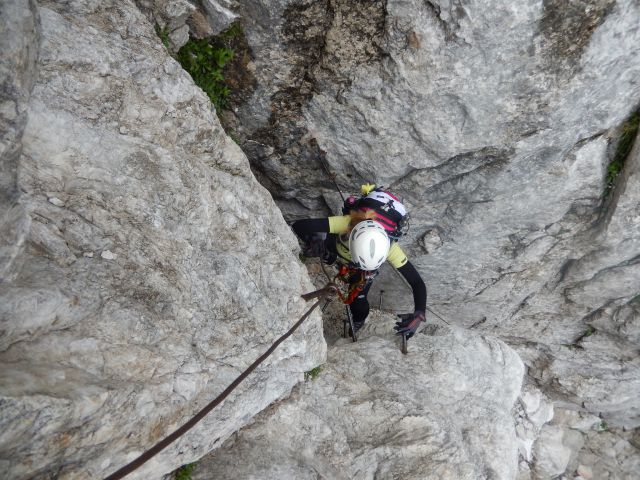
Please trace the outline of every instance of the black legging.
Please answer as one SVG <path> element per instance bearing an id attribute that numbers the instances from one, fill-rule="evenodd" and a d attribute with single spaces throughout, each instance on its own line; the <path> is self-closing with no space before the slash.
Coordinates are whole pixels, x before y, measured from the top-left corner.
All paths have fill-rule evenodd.
<path id="1" fill-rule="evenodd" d="M 373 282 L 369 281 L 365 286 L 363 290 L 349 306 L 352 316 L 354 324 L 364 323 L 369 313 L 370 309 L 369 303 L 367 297 L 368 292 Z"/>

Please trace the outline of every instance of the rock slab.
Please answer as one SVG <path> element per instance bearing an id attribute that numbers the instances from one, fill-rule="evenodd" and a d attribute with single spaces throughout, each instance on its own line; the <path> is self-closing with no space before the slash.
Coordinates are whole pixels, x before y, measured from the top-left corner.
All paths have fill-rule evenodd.
<path id="1" fill-rule="evenodd" d="M 317 377 L 296 388 L 292 396 L 259 415 L 254 423 L 233 436 L 222 448 L 198 464 L 194 476 L 197 480 L 242 478 L 279 479 L 368 479 L 379 478 L 475 480 L 479 478 L 512 479 L 516 477 L 518 454 L 515 431 L 511 410 L 520 392 L 524 367 L 517 354 L 500 341 L 446 326 L 430 326 L 410 340 L 408 356 L 401 354 L 392 332 L 394 319 L 386 314 L 376 315 L 363 330 L 357 343 L 342 342 L 330 348 L 327 362 Z"/>

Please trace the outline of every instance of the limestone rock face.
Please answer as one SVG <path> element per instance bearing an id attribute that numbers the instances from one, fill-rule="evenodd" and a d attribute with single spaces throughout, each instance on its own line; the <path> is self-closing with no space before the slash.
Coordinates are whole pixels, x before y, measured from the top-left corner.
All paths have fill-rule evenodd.
<path id="1" fill-rule="evenodd" d="M 640 462 L 637 447 L 637 433 L 612 428 L 599 417 L 580 412 L 556 408 L 551 422 L 542 426 L 530 459 L 521 465 L 518 480 L 533 480 L 554 478 L 563 475 L 576 480 L 607 479 L 632 480 L 636 478 Z"/>
<path id="2" fill-rule="evenodd" d="M 298 296 L 312 287 L 304 267 L 296 260 L 297 244 L 267 191 L 257 183 L 240 148 L 225 135 L 205 94 L 168 54 L 145 16 L 130 1 L 14 2 L 2 3 L 2 182 L 0 234 L 0 462 L 3 478 L 104 478 L 181 425 L 220 392 L 309 307 Z M 270 403 L 286 395 L 305 372 L 323 361 L 326 349 L 318 316 L 314 316 L 205 421 L 129 478 L 157 478 L 211 450 Z"/>
<path id="3" fill-rule="evenodd" d="M 23 248 L 25 232 L 29 227 L 30 220 L 23 207 L 17 201 L 17 176 L 19 159 L 22 149 L 21 141 L 27 116 L 28 102 L 36 76 L 35 64 L 38 50 L 37 23 L 37 13 L 35 5 L 30 1 L 17 0 L 4 2 L 0 7 L 0 48 L 3 53 L 0 59 L 0 78 L 2 82 L 0 90 L 0 230 L 3 234 L 0 238 L 0 279 L 10 278 L 18 267 L 20 254 Z"/>
<path id="4" fill-rule="evenodd" d="M 403 197 L 412 215 L 410 234 L 400 242 L 427 282 L 431 307 L 443 317 L 500 337 L 519 350 L 537 382 L 552 400 L 602 417 L 613 426 L 631 429 L 639 426 L 638 300 L 640 293 L 640 186 L 637 182 L 638 149 L 632 154 L 611 190 L 607 190 L 607 167 L 615 150 L 621 124 L 640 104 L 640 29 L 640 5 L 633 0 L 477 2 L 396 0 L 368 2 L 327 1 L 269 2 L 250 1 L 236 7 L 247 23 L 247 35 L 254 54 L 252 69 L 260 86 L 230 115 L 255 170 L 276 198 L 287 219 L 321 216 L 338 211 L 340 201 L 322 158 L 342 189 L 351 193 L 365 180 L 387 185 Z M 386 308 L 410 309 L 412 300 L 403 283 L 388 269 L 369 293 L 377 301 L 382 290 Z"/>
<path id="5" fill-rule="evenodd" d="M 392 334 L 393 318 L 386 314 L 374 316 L 364 328 L 357 343 L 344 343 L 330 348 L 327 362 L 317 377 L 296 388 L 290 398 L 260 415 L 253 424 L 232 437 L 223 447 L 198 464 L 194 477 L 199 480 L 240 478 L 355 479 L 387 478 L 471 480 L 481 478 L 512 479 L 516 476 L 518 454 L 511 410 L 520 392 L 524 367 L 517 354 L 502 342 L 455 328 L 433 325 L 410 339 L 408 356 L 401 353 Z"/>
<path id="6" fill-rule="evenodd" d="M 580 478 L 633 478 L 638 470 L 640 413 L 640 145 L 636 146 L 610 190 L 605 176 L 625 118 L 640 105 L 640 4 L 635 0 L 516 1 L 314 0 L 98 1 L 5 0 L 0 7 L 0 434 L 0 468 L 11 478 L 102 478 L 135 457 L 185 421 L 225 387 L 307 309 L 298 294 L 313 287 L 296 257 L 296 243 L 270 196 L 248 169 L 270 190 L 287 220 L 335 213 L 341 204 L 331 177 L 350 194 L 365 180 L 393 187 L 411 210 L 411 229 L 401 244 L 430 287 L 428 321 L 439 323 L 436 313 L 459 327 L 433 327 L 413 340 L 410 355 L 404 358 L 390 339 L 391 319 L 368 324 L 365 340 L 354 345 L 337 342 L 321 377 L 298 388 L 290 399 L 262 415 L 207 465 L 204 475 L 276 478 L 372 478 L 400 472 L 403 478 L 514 478 L 532 480 L 575 474 Z M 197 428 L 130 478 L 155 478 L 214 449 L 268 405 L 284 397 L 326 354 L 317 315 Z M 220 31 L 240 18 L 249 48 L 242 55 L 249 79 L 222 120 L 243 149 L 225 135 L 207 98 L 167 53 L 154 29 L 155 25 L 175 51 L 192 35 L 201 38 Z M 411 295 L 389 268 L 369 293 L 372 303 L 400 311 L 412 308 Z M 515 349 L 526 365 L 528 384 L 520 393 L 523 368 Z"/>
<path id="7" fill-rule="evenodd" d="M 607 233 L 608 223 L 596 221 L 610 216 L 619 204 L 602 202 L 609 141 L 617 127 L 640 102 L 640 86 L 637 81 L 640 10 L 636 2 L 600 0 L 589 2 L 486 2 L 351 2 L 337 1 L 269 2 L 268 15 L 262 2 L 245 2 L 237 9 L 247 21 L 247 35 L 254 53 L 252 68 L 260 86 L 235 113 L 244 149 L 289 218 L 336 212 L 335 190 L 320 162 L 320 149 L 327 151 L 326 161 L 343 189 L 355 188 L 363 181 L 374 180 L 402 194 L 412 213 L 412 229 L 405 241 L 412 259 L 432 285 L 431 298 L 469 325 L 485 320 L 485 326 L 532 322 L 519 307 L 552 289 L 566 270 L 564 263 L 599 251 L 600 264 L 593 264 L 594 273 L 634 259 L 638 249 L 620 249 L 617 256 L 606 255 L 621 232 L 626 240 L 636 238 L 635 224 Z M 556 306 L 575 328 L 559 336 L 575 338 L 578 320 L 604 303 L 597 295 L 587 302 L 576 292 Z M 638 204 L 634 191 L 620 186 L 621 194 L 631 206 Z M 624 282 L 617 297 L 634 298 L 625 286 L 635 283 Z M 623 269 L 637 279 L 633 261 Z M 567 301 L 579 303 L 581 312 L 570 311 Z M 612 283 L 604 295 L 609 299 L 618 288 Z M 609 237 L 603 246 L 601 235 Z"/>
<path id="8" fill-rule="evenodd" d="M 441 2 L 395 1 L 351 2 L 340 0 L 289 2 L 283 0 L 238 2 L 235 8 L 241 13 L 254 56 L 253 67 L 259 86 L 252 97 L 236 112 L 251 160 L 290 208 L 292 215 L 323 211 L 322 193 L 332 187 L 318 162 L 318 146 L 328 152 L 327 159 L 344 189 L 371 178 L 385 185 L 398 182 L 409 174 L 422 172 L 417 206 L 435 201 L 452 188 L 447 179 L 475 178 L 480 187 L 487 183 L 481 175 L 491 164 L 500 171 L 510 170 L 517 183 L 494 184 L 497 190 L 519 191 L 527 173 L 546 177 L 539 165 L 559 162 L 577 142 L 608 130 L 624 119 L 640 95 L 634 73 L 640 63 L 636 49 L 638 8 L 633 1 L 549 2 L 521 0 L 506 7 L 502 2 Z M 466 210 L 479 209 L 478 199 L 466 196 Z M 525 171 L 512 167 L 518 164 L 531 167 Z M 522 159 L 544 151 L 541 158 Z"/>

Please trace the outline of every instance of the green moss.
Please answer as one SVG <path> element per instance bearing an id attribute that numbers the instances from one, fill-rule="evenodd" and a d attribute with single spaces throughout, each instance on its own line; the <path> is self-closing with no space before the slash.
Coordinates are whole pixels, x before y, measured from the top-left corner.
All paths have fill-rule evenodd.
<path id="1" fill-rule="evenodd" d="M 625 161 L 632 149 L 640 124 L 640 112 L 634 112 L 627 120 L 622 127 L 620 136 L 614 157 L 608 167 L 607 172 L 605 192 L 605 196 L 609 195 L 613 189 L 617 178 L 623 169 Z"/>
<path id="2" fill-rule="evenodd" d="M 196 467 L 197 463 L 192 463 L 184 465 L 175 471 L 175 480 L 191 480 L 191 475 Z"/>
<path id="3" fill-rule="evenodd" d="M 305 380 L 311 379 L 312 380 L 319 376 L 319 375 L 323 369 L 323 367 L 322 366 L 318 366 L 306 372 L 305 373 Z"/>
<path id="4" fill-rule="evenodd" d="M 237 134 L 233 131 L 229 131 L 227 134 L 234 142 L 235 143 L 240 146 L 241 145 L 241 141 Z"/>

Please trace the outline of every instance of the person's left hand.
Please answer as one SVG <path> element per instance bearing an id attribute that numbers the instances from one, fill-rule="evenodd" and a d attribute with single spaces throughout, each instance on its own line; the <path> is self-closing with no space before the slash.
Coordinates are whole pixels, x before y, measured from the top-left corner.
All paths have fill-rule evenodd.
<path id="1" fill-rule="evenodd" d="M 407 339 L 411 338 L 416 332 L 421 323 L 425 320 L 425 312 L 418 310 L 412 314 L 398 315 L 401 321 L 397 322 L 394 328 L 396 331 L 396 335 L 400 335 L 405 334 Z"/>

